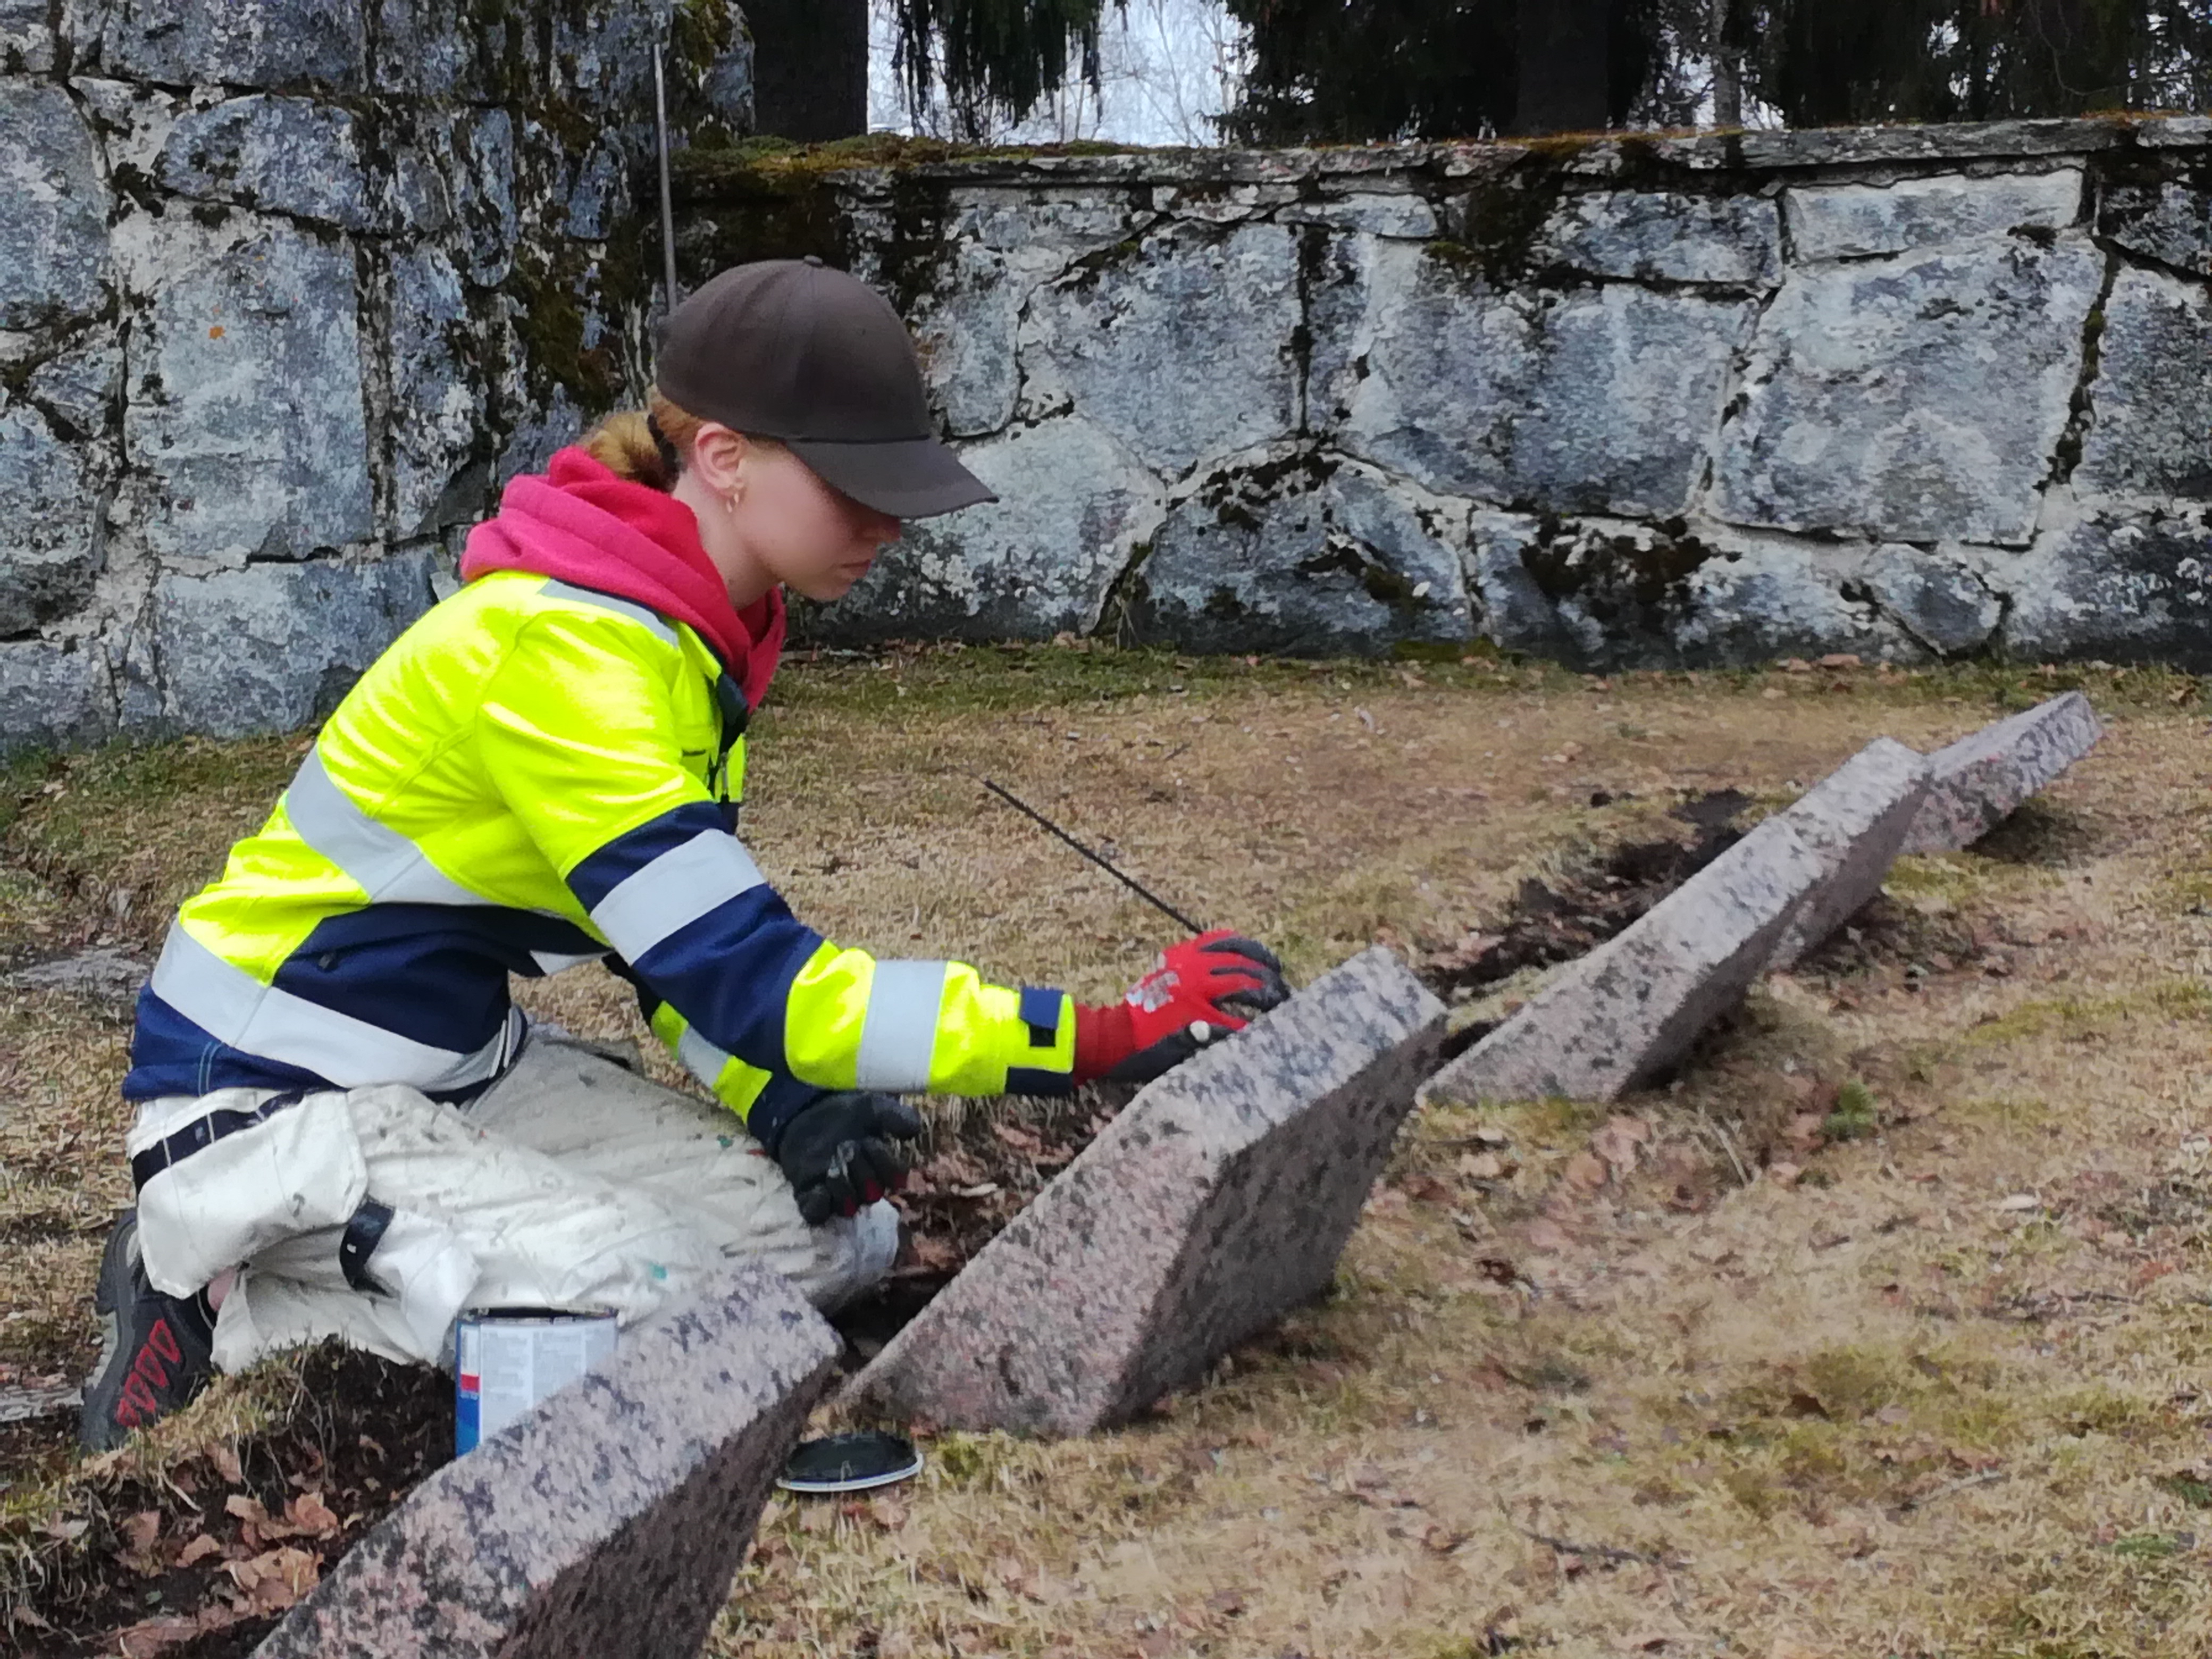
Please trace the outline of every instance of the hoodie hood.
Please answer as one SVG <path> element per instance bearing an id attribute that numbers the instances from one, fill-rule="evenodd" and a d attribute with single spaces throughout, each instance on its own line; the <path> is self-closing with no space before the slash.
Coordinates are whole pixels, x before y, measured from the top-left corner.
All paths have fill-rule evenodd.
<path id="1" fill-rule="evenodd" d="M 691 509 L 663 491 L 618 477 L 580 447 L 570 447 L 554 454 L 544 476 L 520 475 L 506 485 L 498 514 L 470 532 L 459 571 L 465 582 L 500 569 L 528 571 L 645 605 L 659 614 L 688 623 L 704 639 L 742 689 L 748 708 L 757 707 L 777 665 L 786 632 L 786 609 L 780 589 L 739 612 L 702 544 Z"/>

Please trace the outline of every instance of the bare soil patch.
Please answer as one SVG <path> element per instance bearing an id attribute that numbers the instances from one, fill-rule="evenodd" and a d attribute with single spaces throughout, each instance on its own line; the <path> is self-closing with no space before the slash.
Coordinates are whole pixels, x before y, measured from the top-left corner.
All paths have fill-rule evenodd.
<path id="1" fill-rule="evenodd" d="M 403 1366 L 331 1346 L 289 1363 L 274 1415 L 249 1432 L 149 1456 L 115 1453 L 84 1466 L 47 1514 L 15 1516 L 0 1529 L 1 1610 L 17 1643 L 57 1659 L 120 1652 L 127 1659 L 241 1659 L 353 1542 L 420 1481 L 453 1456 L 453 1381 L 434 1369 Z"/>

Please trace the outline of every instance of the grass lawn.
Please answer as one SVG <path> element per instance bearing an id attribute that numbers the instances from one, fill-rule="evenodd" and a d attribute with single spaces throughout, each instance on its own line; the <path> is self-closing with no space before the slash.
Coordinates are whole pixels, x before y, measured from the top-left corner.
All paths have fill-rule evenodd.
<path id="1" fill-rule="evenodd" d="M 1498 921 L 1521 884 L 1657 830 L 1682 796 L 1729 788 L 1778 805 L 1880 733 L 1929 748 L 2066 684 L 2083 684 L 2112 728 L 2096 755 L 1972 853 L 1904 862 L 1856 935 L 1765 987 L 1671 1085 L 1601 1111 L 1547 1102 L 1416 1119 L 1344 1261 L 1334 1293 L 1130 1430 L 1064 1445 L 941 1435 L 922 1481 L 865 1503 L 773 1502 L 714 1642 L 724 1655 L 1601 1655 L 2177 1656 L 2212 1649 L 2212 1101 L 2198 1098 L 2212 1010 L 2204 708 L 2194 682 L 2159 673 L 1832 671 L 1590 679 L 1515 664 L 1251 665 L 1082 648 L 956 651 L 793 664 L 756 727 L 745 834 L 800 914 L 837 939 L 894 955 L 962 955 L 1000 978 L 1112 994 L 1170 937 L 1171 927 L 979 789 L 989 775 L 1097 843 L 1186 911 L 1267 938 L 1304 979 L 1379 938 L 1423 962 Z M 18 766 L 0 781 L 0 969 L 93 947 L 148 961 L 172 908 L 265 811 L 302 747 L 293 738 L 129 748 Z M 0 1384 L 33 1382 L 91 1358 L 91 1279 L 107 1216 L 129 1194 L 121 1150 L 126 996 L 0 981 Z M 595 1037 L 640 1035 L 626 989 L 593 969 L 526 988 L 528 1004 Z M 230 1432 L 283 1390 L 229 1383 L 164 1445 Z M 52 1502 L 52 1465 L 19 1472 L 0 1520 Z M 1021 1108 L 940 1102 L 936 1121 Z"/>

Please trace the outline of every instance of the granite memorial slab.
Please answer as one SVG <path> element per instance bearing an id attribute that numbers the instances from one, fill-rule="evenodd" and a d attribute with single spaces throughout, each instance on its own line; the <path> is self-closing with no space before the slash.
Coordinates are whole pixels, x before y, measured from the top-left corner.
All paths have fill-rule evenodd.
<path id="1" fill-rule="evenodd" d="M 367 1534 L 255 1650 L 255 1659 L 691 1659 L 722 1607 L 775 1478 L 830 1378 L 840 1340 L 784 1279 L 755 1266 L 738 1272 L 709 1295 L 624 1334 L 614 1356 L 430 1477 Z"/>
<path id="2" fill-rule="evenodd" d="M 2071 690 L 2015 715 L 1991 724 L 1929 757 L 1931 787 L 1901 850 L 1912 854 L 1958 850 L 1972 844 L 2088 752 L 2102 737 L 2104 728 L 2085 696 Z"/>
<path id="3" fill-rule="evenodd" d="M 1881 738 L 1869 745 L 1778 816 L 1822 861 L 1827 878 L 1802 902 L 1768 967 L 1788 969 L 1827 938 L 1877 895 L 1929 791 L 1929 768 L 1925 757 L 1894 739 Z"/>
<path id="4" fill-rule="evenodd" d="M 942 1426 L 1079 1435 L 1123 1421 L 1166 1393 L 1198 1380 L 1219 1356 L 1325 1289 L 1420 1082 L 1437 1064 L 1445 1008 L 1392 953 L 1376 947 L 1325 975 L 1290 1001 L 1151 1084 L 884 1348 L 848 1389 L 847 1401 L 898 1419 L 925 1418 Z"/>
<path id="5" fill-rule="evenodd" d="M 1576 962 L 1498 1028 L 1443 1069 L 1419 1091 L 1422 1103 L 1562 1097 L 1590 1101 L 1611 1100 L 1680 1059 L 1710 1021 L 1738 1002 L 1772 957 L 1803 904 L 1824 884 L 1829 866 L 1780 815 L 1765 821 L 1620 935 Z"/>

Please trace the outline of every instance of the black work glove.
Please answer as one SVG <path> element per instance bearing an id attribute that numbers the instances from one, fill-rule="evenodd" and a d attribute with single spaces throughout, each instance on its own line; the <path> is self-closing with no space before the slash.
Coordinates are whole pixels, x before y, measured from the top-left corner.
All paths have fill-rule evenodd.
<path id="1" fill-rule="evenodd" d="M 924 1123 L 915 1109 L 895 1097 L 862 1091 L 824 1093 L 799 1109 L 782 1128 L 771 1152 L 793 1187 L 801 1216 L 811 1226 L 837 1214 L 849 1216 L 896 1188 L 908 1167 L 904 1158 L 889 1141 L 910 1140 L 921 1134 Z"/>

